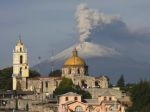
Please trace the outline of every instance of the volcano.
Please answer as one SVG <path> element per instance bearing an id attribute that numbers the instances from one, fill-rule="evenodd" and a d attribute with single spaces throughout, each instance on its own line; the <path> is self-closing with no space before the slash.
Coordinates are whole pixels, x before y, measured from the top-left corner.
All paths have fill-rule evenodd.
<path id="1" fill-rule="evenodd" d="M 96 44 L 91 42 L 85 42 L 81 44 L 76 44 L 66 49 L 54 56 L 49 58 L 50 59 L 45 60 L 38 64 L 32 67 L 32 69 L 36 70 L 42 74 L 44 75 L 48 75 L 51 72 L 52 68 L 52 62 L 54 70 L 59 69 L 61 69 L 66 59 L 70 57 L 72 55 L 72 51 L 75 47 L 78 50 L 79 56 L 83 58 L 86 62 L 86 63 L 89 67 L 89 74 L 93 76 L 103 75 L 107 75 L 111 80 L 111 82 L 115 82 L 120 76 L 121 74 L 125 74 L 125 78 L 129 81 L 127 82 L 133 82 L 139 80 L 139 78 L 149 76 L 145 73 L 149 73 L 148 68 L 150 65 L 150 64 L 149 64 L 138 62 L 131 58 L 121 55 L 115 48 L 111 48 L 104 46 L 100 44 Z"/>
<path id="2" fill-rule="evenodd" d="M 71 54 L 72 51 L 75 47 L 78 51 L 80 56 L 84 58 L 97 57 L 112 57 L 113 55 L 117 55 L 120 53 L 118 52 L 113 48 L 109 48 L 105 46 L 98 44 L 97 44 L 90 42 L 83 42 L 82 44 L 78 44 L 74 45 L 67 49 L 66 49 L 63 51 L 59 53 L 55 56 L 53 58 L 54 62 L 56 60 L 64 59 L 68 58 Z M 48 58 L 48 61 L 52 61 L 51 57 L 49 60 Z"/>
<path id="3" fill-rule="evenodd" d="M 33 68 L 37 70 L 43 74 L 48 74 L 50 72 L 51 68 L 51 64 L 54 63 L 54 65 L 52 65 L 56 68 L 54 69 L 61 69 L 62 66 L 66 59 L 70 57 L 73 49 L 76 48 L 78 52 L 80 57 L 81 57 L 87 61 L 90 59 L 102 57 L 108 58 L 113 57 L 117 55 L 119 55 L 119 51 L 118 53 L 114 48 L 109 48 L 105 46 L 98 44 L 97 44 L 90 42 L 82 42 L 84 43 L 79 43 L 72 46 L 66 49 L 54 56 L 49 58 L 50 59 L 45 60 L 38 64 L 33 67 Z"/>

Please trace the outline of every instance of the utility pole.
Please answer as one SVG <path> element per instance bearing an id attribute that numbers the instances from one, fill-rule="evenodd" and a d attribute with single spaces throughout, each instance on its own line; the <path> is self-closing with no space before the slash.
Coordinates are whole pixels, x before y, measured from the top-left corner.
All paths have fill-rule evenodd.
<path id="1" fill-rule="evenodd" d="M 55 72 L 54 71 L 54 49 L 52 49 L 51 54 L 52 52 L 50 60 L 51 64 L 51 73 Z"/>
<path id="2" fill-rule="evenodd" d="M 39 55 L 38 59 L 39 63 L 38 61 L 38 71 L 40 74 L 40 65 L 41 57 Z"/>

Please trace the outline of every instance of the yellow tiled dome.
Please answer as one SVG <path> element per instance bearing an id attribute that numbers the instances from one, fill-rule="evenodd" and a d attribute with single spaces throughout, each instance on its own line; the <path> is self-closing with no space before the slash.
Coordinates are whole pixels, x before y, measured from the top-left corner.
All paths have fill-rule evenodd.
<path id="1" fill-rule="evenodd" d="M 65 65 L 80 65 L 85 66 L 86 65 L 84 60 L 78 56 L 77 50 L 75 48 L 73 51 L 73 55 L 69 58 L 68 58 L 64 64 Z"/>
<path id="2" fill-rule="evenodd" d="M 66 61 L 64 65 L 85 65 L 85 64 L 84 60 L 79 57 L 73 56 L 68 59 Z"/>

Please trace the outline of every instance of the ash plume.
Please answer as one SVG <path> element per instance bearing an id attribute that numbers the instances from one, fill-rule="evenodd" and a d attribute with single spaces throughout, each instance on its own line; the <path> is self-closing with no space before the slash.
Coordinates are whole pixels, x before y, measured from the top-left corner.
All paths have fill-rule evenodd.
<path id="1" fill-rule="evenodd" d="M 150 63 L 149 59 L 150 55 L 150 52 L 146 52 L 150 50 L 150 30 L 146 28 L 146 29 L 137 28 L 135 29 L 128 24 L 124 21 L 118 16 L 114 15 L 108 15 L 104 13 L 102 13 L 94 9 L 88 8 L 87 4 L 82 4 L 77 7 L 76 15 L 77 25 L 77 26 L 79 33 L 80 44 L 79 42 L 68 47 L 57 54 L 56 54 L 52 60 L 50 56 L 50 58 L 40 63 L 40 67 L 38 64 L 37 67 L 37 71 L 41 67 L 40 71 L 43 71 L 44 74 L 49 74 L 50 72 L 50 68 L 52 61 L 56 63 L 58 63 L 54 66 L 58 69 L 60 69 L 67 58 L 71 56 L 71 53 L 74 47 L 75 48 L 79 51 L 79 56 L 80 56 L 85 59 L 87 63 L 90 67 L 89 67 L 92 74 L 97 74 L 101 73 L 108 74 L 111 79 L 111 77 L 113 78 L 118 76 L 114 74 L 120 74 L 124 73 L 128 79 L 131 82 L 139 80 L 142 77 L 149 78 L 150 68 L 149 70 Z"/>
<path id="2" fill-rule="evenodd" d="M 119 17 L 117 16 L 112 16 L 106 15 L 94 9 L 92 9 L 88 8 L 87 4 L 80 4 L 77 8 L 76 12 L 76 16 L 77 26 L 79 32 L 80 38 L 79 36 L 80 40 L 80 43 L 82 43 L 86 41 L 90 38 L 90 35 L 92 31 L 95 27 L 100 26 L 102 29 L 103 27 L 103 25 L 108 24 L 109 24 L 114 21 L 119 20 Z"/>
<path id="3" fill-rule="evenodd" d="M 117 21 L 120 21 L 120 18 L 118 16 L 114 16 L 106 15 L 94 9 L 92 9 L 88 8 L 87 4 L 80 4 L 77 8 L 76 15 L 77 25 L 79 33 L 79 42 L 81 43 L 78 43 L 66 49 L 60 53 L 58 53 L 55 57 L 55 59 L 66 58 L 69 56 L 72 51 L 73 48 L 77 48 L 77 51 L 78 49 L 80 55 L 85 58 L 86 56 L 87 58 L 94 57 L 110 57 L 115 55 L 119 55 L 120 54 L 116 49 L 112 47 L 108 47 L 99 43 L 95 43 L 93 40 L 93 42 L 89 41 L 89 39 L 92 40 L 92 36 L 89 36 L 94 32 L 96 28 L 104 28 L 104 26 L 111 24 Z M 100 36 L 96 36 L 97 39 Z"/>

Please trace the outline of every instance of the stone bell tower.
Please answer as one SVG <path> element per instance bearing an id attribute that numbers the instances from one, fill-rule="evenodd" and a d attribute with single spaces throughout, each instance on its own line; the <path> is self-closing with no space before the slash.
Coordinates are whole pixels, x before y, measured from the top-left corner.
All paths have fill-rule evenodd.
<path id="1" fill-rule="evenodd" d="M 17 89 L 19 85 L 21 89 L 22 87 L 22 84 L 18 84 L 20 83 L 24 83 L 23 85 L 26 86 L 26 78 L 29 77 L 29 67 L 27 57 L 27 51 L 21 39 L 22 38 L 20 38 L 15 47 L 13 51 L 13 75 L 12 73 L 13 87 L 12 86 L 13 90 L 17 90 Z M 25 88 L 27 87 L 23 87 L 23 89 Z"/>

